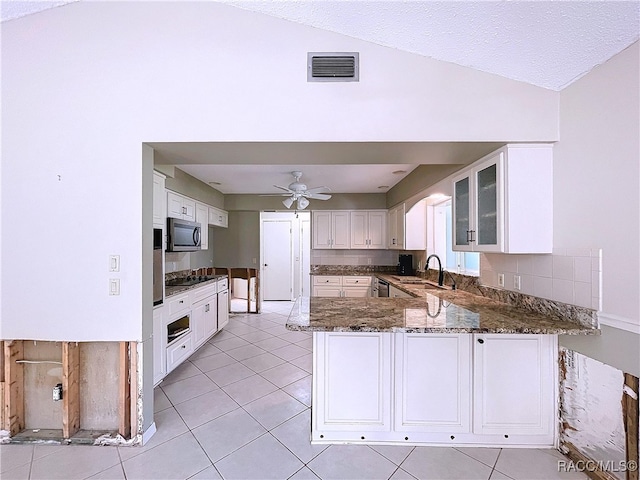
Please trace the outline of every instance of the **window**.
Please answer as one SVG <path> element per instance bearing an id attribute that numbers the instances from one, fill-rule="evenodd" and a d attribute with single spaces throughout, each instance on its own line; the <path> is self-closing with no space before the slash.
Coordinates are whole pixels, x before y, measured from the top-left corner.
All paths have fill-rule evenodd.
<path id="1" fill-rule="evenodd" d="M 452 203 L 450 198 L 444 201 L 430 206 L 433 210 L 431 230 L 433 233 L 433 239 L 432 252 L 439 256 L 442 262 L 444 269 L 456 273 L 475 276 L 479 276 L 479 253 L 455 252 L 452 249 Z"/>

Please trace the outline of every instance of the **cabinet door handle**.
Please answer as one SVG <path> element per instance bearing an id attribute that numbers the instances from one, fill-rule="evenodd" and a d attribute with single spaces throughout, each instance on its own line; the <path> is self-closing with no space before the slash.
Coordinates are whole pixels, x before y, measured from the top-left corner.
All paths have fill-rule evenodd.
<path id="1" fill-rule="evenodd" d="M 186 347 L 186 345 L 182 345 L 181 348 L 185 349 Z"/>
<path id="2" fill-rule="evenodd" d="M 484 339 L 480 338 L 478 339 L 478 343 L 482 344 L 484 343 Z"/>
<path id="3" fill-rule="evenodd" d="M 182 304 L 184 303 L 184 300 L 180 300 L 179 303 Z"/>

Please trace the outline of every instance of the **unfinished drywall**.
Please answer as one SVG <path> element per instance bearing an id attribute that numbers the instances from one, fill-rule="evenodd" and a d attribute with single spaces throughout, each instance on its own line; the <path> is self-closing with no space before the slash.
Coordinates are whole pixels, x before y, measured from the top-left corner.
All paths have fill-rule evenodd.
<path id="1" fill-rule="evenodd" d="M 118 426 L 119 414 L 118 408 L 119 352 L 119 342 L 114 342 L 80 343 L 80 429 L 85 430 L 116 430 Z"/>
<path id="2" fill-rule="evenodd" d="M 605 364 L 568 349 L 560 347 L 560 413 L 561 417 L 560 440 L 561 449 L 569 443 L 579 452 L 588 458 L 596 461 L 613 462 L 609 465 L 622 465 L 625 460 L 625 433 L 623 421 L 622 403 L 624 379 L 623 372 Z M 618 478 L 625 480 L 625 472 L 609 469 Z"/>

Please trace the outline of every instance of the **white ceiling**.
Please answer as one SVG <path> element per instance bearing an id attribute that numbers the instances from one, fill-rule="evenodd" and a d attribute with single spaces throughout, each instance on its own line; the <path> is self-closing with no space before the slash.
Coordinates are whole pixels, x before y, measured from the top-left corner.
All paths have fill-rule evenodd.
<path id="1" fill-rule="evenodd" d="M 210 0 L 228 4 L 420 55 L 469 67 L 554 90 L 560 90 L 638 40 L 640 36 L 640 1 L 587 0 L 547 1 L 474 1 L 294 0 L 284 1 L 262 0 Z M 370 143 L 348 144 L 153 144 L 162 162 L 179 164 L 181 169 L 206 182 L 220 182 L 216 188 L 224 193 L 276 193 L 271 184 L 287 185 L 292 182 L 291 170 L 304 171 L 303 181 L 310 187 L 327 184 L 336 193 L 381 192 L 378 186 L 393 186 L 406 175 L 390 173 L 399 169 L 409 172 L 419 164 L 467 163 L 491 151 L 497 144 L 388 144 Z M 5 21 L 82 0 L 35 1 L 1 0 L 1 20 Z"/>

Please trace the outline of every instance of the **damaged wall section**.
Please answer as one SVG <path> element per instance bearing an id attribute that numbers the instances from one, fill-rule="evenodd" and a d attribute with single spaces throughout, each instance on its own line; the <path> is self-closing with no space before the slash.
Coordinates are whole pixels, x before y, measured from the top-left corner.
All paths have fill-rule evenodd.
<path id="1" fill-rule="evenodd" d="M 560 347 L 560 448 L 566 454 L 576 453 L 596 462 L 601 461 L 616 467 L 624 464 L 627 458 L 627 449 L 623 406 L 624 372 L 571 350 Z M 606 473 L 600 478 L 615 478 L 625 480 L 626 476 L 624 468 L 606 468 L 608 475 Z M 637 460 L 637 451 L 634 458 Z"/>

